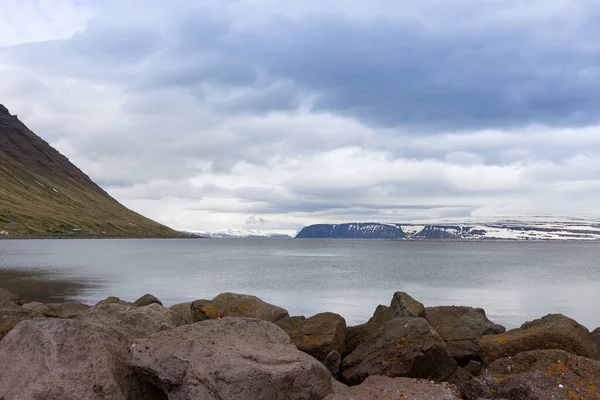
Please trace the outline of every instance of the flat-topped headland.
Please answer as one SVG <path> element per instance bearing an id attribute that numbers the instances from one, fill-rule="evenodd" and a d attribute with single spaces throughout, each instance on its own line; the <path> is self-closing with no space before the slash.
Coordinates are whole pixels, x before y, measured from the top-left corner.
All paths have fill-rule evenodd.
<path id="1" fill-rule="evenodd" d="M 308 317 L 290 316 L 287 310 L 250 295 L 229 293 L 166 308 L 154 295 L 146 294 L 132 303 L 112 296 L 93 305 L 73 302 L 49 305 L 37 302 L 24 303 L 18 295 L 0 288 L 0 383 L 0 400 L 37 399 L 53 400 L 78 399 L 212 399 L 391 399 L 508 399 L 600 399 L 600 328 L 592 331 L 562 314 L 549 314 L 510 331 L 488 319 L 483 309 L 461 306 L 426 307 L 405 292 L 395 292 L 389 305 L 379 305 L 366 323 L 349 327 L 342 316 L 327 312 Z"/>

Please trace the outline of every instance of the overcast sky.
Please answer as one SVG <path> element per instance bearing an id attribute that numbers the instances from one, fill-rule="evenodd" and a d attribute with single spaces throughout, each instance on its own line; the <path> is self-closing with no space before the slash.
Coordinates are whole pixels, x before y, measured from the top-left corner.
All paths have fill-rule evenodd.
<path id="1" fill-rule="evenodd" d="M 600 201 L 600 3 L 596 0 L 428 0 L 418 1 L 380 0 L 307 0 L 283 2 L 279 0 L 0 0 L 0 102 L 126 206 L 175 228 L 202 230 L 233 228 L 288 230 L 319 222 L 369 221 L 398 222 L 429 218 L 510 215 L 597 215 Z"/>

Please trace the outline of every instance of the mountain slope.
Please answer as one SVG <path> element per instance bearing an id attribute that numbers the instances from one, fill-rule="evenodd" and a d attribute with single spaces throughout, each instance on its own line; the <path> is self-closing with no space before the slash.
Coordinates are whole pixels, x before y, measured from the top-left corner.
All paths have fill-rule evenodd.
<path id="1" fill-rule="evenodd" d="M 151 236 L 178 237 L 182 234 L 144 217 L 128 209 L 116 201 L 66 158 L 30 130 L 15 116 L 11 115 L 4 106 L 0 105 L 0 233 L 39 235 L 62 234 L 79 235 L 136 236 Z"/>

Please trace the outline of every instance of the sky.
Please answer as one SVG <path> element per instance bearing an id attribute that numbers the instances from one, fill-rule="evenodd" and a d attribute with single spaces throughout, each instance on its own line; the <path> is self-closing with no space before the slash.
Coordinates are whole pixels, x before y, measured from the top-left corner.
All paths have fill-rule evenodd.
<path id="1" fill-rule="evenodd" d="M 118 0 L 0 0 L 0 102 L 123 204 L 151 218 L 178 229 L 209 231 L 223 229 L 295 230 L 310 224 L 358 221 L 401 222 L 430 219 L 532 215 L 597 216 L 600 191 L 600 3 L 595 0 L 425 0 L 421 1 L 377 0 L 282 1 L 268 0 Z"/>

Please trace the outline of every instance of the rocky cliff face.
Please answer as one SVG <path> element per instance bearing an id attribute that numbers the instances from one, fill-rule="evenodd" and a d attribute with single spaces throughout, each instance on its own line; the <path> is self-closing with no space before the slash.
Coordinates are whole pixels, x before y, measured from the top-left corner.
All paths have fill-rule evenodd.
<path id="1" fill-rule="evenodd" d="M 180 236 L 180 234 L 163 225 L 150 220 L 126 208 L 115 200 L 65 157 L 30 130 L 15 116 L 10 114 L 6 107 L 0 105 L 0 230 L 10 234 L 44 235 L 48 234 L 75 235 L 173 236 Z"/>
<path id="2" fill-rule="evenodd" d="M 401 239 L 405 237 L 404 233 L 401 226 L 392 224 L 370 223 L 347 223 L 338 225 L 324 224 L 312 225 L 304 228 L 297 234 L 296 238 L 347 238 L 370 239 Z"/>
<path id="3" fill-rule="evenodd" d="M 600 240 L 600 222 L 591 220 L 573 219 L 566 219 L 555 221 L 544 218 L 519 221 L 509 220 L 486 222 L 480 222 L 470 221 L 465 223 L 420 225 L 414 224 L 351 223 L 335 225 L 331 224 L 318 224 L 305 227 L 298 233 L 297 238 L 344 238 L 367 239 L 397 239 L 420 240 L 588 240 Z"/>

